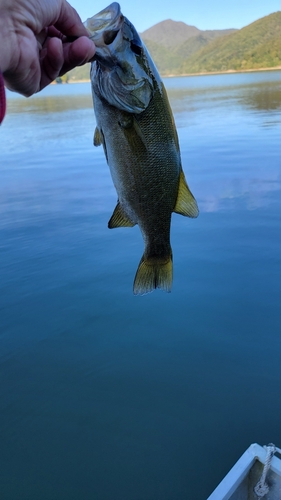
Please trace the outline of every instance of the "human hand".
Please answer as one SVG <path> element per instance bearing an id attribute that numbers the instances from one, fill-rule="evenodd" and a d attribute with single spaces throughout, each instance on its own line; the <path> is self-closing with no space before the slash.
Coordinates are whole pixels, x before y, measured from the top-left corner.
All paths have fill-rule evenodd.
<path id="1" fill-rule="evenodd" d="M 58 77 L 77 66 L 82 65 L 92 59 L 95 53 L 95 45 L 88 37 L 87 31 L 77 13 L 66 0 L 0 0 L 0 69 L 3 73 L 5 84 L 9 89 L 20 93 L 24 95 L 29 96 L 41 90 Z"/>

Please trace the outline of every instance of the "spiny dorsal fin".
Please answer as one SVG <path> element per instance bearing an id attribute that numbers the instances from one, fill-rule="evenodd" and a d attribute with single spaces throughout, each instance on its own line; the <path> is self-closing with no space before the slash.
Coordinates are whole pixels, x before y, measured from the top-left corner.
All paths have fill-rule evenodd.
<path id="1" fill-rule="evenodd" d="M 190 217 L 195 218 L 199 215 L 198 207 L 196 201 L 188 187 L 185 178 L 183 171 L 181 169 L 177 201 L 173 212 L 186 216 Z"/>
<path id="2" fill-rule="evenodd" d="M 94 133 L 94 135 L 93 142 L 94 146 L 100 146 L 102 143 L 102 137 L 99 129 L 98 128 L 97 126 Z"/>
<path id="3" fill-rule="evenodd" d="M 120 201 L 118 201 L 113 213 L 113 214 L 108 223 L 108 226 L 110 229 L 120 227 L 133 227 L 136 223 L 132 222 L 128 216 L 126 215 L 119 202 Z"/>

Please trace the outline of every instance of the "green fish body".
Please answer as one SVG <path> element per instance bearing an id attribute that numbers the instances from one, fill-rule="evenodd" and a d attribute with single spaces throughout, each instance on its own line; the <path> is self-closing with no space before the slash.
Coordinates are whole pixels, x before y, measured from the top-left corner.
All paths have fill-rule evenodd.
<path id="1" fill-rule="evenodd" d="M 172 211 L 190 217 L 198 217 L 198 208 L 196 202 L 186 183 L 182 168 L 178 138 L 172 113 L 164 86 L 146 48 L 132 24 L 121 14 L 119 4 L 113 3 L 105 10 L 88 20 L 85 24 L 98 49 L 91 70 L 92 92 L 97 125 L 94 137 L 95 146 L 103 145 L 106 158 L 118 196 L 117 205 L 108 224 L 109 228 L 139 226 L 145 243 L 145 249 L 134 280 L 134 294 L 144 294 L 150 292 L 158 287 L 170 293 L 172 284 L 172 251 L 170 243 L 170 228 Z"/>

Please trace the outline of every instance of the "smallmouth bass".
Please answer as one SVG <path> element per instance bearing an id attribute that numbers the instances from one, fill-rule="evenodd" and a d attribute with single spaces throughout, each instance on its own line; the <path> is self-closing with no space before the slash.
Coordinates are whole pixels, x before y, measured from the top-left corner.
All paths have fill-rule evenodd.
<path id="1" fill-rule="evenodd" d="M 199 212 L 196 201 L 189 189 L 182 169 L 179 144 L 173 116 L 164 85 L 154 64 L 146 48 L 134 27 L 127 18 L 122 15 L 119 4 L 115 2 L 84 23 L 96 46 L 96 55 L 91 67 L 91 79 L 94 108 L 97 125 L 94 136 L 94 146 L 102 145 L 118 196 L 117 205 L 108 224 L 110 228 L 139 226 L 144 240 L 145 248 L 135 276 L 133 292 L 141 295 L 152 291 L 158 287 L 170 293 L 172 285 L 172 252 L 170 241 L 171 213 L 175 212 L 190 217 L 197 217 Z"/>

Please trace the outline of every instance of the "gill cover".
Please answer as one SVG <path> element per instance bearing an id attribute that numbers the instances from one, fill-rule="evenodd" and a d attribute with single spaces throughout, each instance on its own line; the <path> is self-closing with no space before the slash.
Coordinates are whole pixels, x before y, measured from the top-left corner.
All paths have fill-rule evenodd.
<path id="1" fill-rule="evenodd" d="M 93 92 L 105 99 L 108 103 L 123 111 L 139 114 L 146 109 L 153 95 L 155 82 L 152 77 L 148 53 L 133 25 L 122 15 L 119 4 L 114 2 L 105 9 L 83 23 L 96 46 L 95 60 L 92 64 L 91 77 Z"/>

